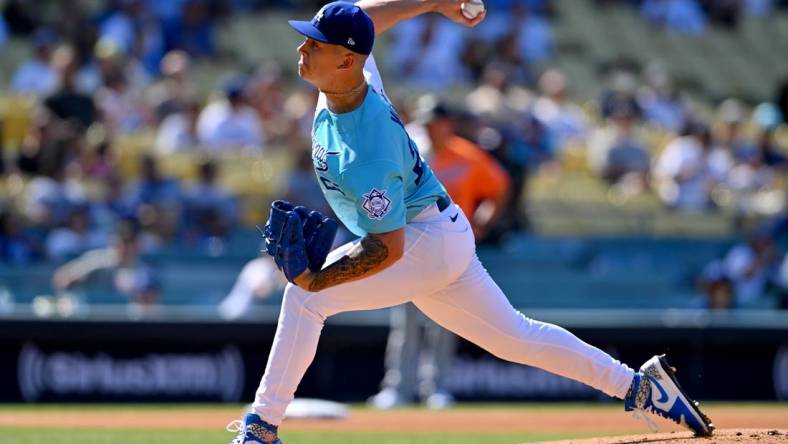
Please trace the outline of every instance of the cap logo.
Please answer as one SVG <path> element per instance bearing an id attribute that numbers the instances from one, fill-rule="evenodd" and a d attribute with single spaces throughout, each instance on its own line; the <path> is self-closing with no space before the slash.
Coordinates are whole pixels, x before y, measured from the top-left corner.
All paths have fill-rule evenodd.
<path id="1" fill-rule="evenodd" d="M 314 18 L 315 21 L 319 23 L 322 19 L 324 15 L 325 9 L 330 5 L 326 4 L 328 5 L 324 5 L 317 13 Z"/>
<path id="2" fill-rule="evenodd" d="M 347 43 L 349 45 L 354 46 L 356 44 L 354 40 L 352 38 L 348 38 Z"/>

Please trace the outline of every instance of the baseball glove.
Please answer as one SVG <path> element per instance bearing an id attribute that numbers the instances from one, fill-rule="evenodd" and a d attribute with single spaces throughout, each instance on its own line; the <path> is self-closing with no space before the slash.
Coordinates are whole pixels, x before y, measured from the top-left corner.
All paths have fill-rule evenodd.
<path id="1" fill-rule="evenodd" d="M 308 261 L 308 268 L 314 272 L 319 271 L 322 267 L 333 243 L 338 227 L 337 223 L 332 219 L 324 217 L 320 212 L 310 211 L 302 206 L 295 206 L 286 200 L 277 200 L 272 203 L 271 211 L 263 233 L 266 245 L 266 251 L 276 259 L 280 241 L 283 237 L 283 232 L 291 214 L 297 215 L 299 219 L 304 247 Z M 280 269 L 283 267 L 277 262 Z"/>
<path id="2" fill-rule="evenodd" d="M 280 270 L 284 273 L 287 280 L 291 282 L 308 268 L 308 260 L 304 243 L 302 223 L 300 217 L 293 211 L 288 211 L 287 216 L 281 230 L 281 236 L 271 243 L 275 245 L 274 252 L 274 260 Z"/>

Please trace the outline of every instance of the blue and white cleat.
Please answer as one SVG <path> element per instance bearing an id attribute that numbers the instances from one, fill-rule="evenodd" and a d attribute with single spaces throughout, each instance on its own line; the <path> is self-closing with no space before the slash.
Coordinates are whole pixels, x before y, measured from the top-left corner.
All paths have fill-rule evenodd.
<path id="1" fill-rule="evenodd" d="M 278 427 L 270 424 L 264 421 L 257 415 L 253 413 L 247 413 L 243 421 L 237 420 L 233 421 L 227 426 L 227 430 L 238 434 L 229 444 L 283 444 L 278 437 Z"/>
<path id="2" fill-rule="evenodd" d="M 699 403 L 690 399 L 680 386 L 675 376 L 676 370 L 667 363 L 666 358 L 662 355 L 651 357 L 640 369 L 625 400 L 625 411 L 633 411 L 646 412 L 658 415 L 685 426 L 692 430 L 696 436 L 711 436 L 715 427 L 711 421 L 699 408 Z M 656 428 L 654 424 L 650 419 L 643 415 L 652 430 Z"/>

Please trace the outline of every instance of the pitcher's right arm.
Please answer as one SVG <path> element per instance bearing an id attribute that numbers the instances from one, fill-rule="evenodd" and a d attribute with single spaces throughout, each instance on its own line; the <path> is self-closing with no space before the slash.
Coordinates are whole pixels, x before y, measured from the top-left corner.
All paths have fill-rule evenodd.
<path id="1" fill-rule="evenodd" d="M 464 17 L 461 11 L 462 0 L 362 0 L 355 3 L 368 14 L 374 24 L 376 34 L 380 34 L 402 21 L 430 12 L 440 13 L 455 22 L 470 27 L 476 26 L 485 18 L 485 12 L 471 20 Z"/>

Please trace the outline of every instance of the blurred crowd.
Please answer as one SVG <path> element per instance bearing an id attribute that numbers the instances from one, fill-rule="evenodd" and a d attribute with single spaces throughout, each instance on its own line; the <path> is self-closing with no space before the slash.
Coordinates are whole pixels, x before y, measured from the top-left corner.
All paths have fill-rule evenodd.
<path id="1" fill-rule="evenodd" d="M 32 120 L 19 147 L 0 147 L 0 174 L 9 190 L 19 181 L 24 191 L 13 199 L 0 198 L 0 261 L 21 264 L 42 260 L 63 261 L 89 251 L 106 252 L 58 275 L 56 284 L 65 287 L 79 280 L 77 270 L 92 270 L 88 264 L 118 264 L 125 244 L 145 254 L 174 244 L 209 253 L 221 252 L 221 241 L 243 225 L 244 203 L 222 180 L 223 155 L 263 158 L 273 152 L 287 152 L 294 160 L 280 196 L 328 212 L 312 171 L 309 131 L 317 93 L 296 80 L 292 70 L 267 59 L 252 67 L 234 65 L 217 42 L 218 27 L 230 16 L 272 6 L 313 11 L 321 2 L 233 0 L 112 0 L 96 11 L 79 0 L 47 3 L 50 13 L 42 15 L 33 2 L 7 0 L 1 3 L 0 44 L 13 36 L 25 38 L 32 48 L 30 57 L 17 66 L 2 95 L 26 97 L 34 101 Z M 788 110 L 788 79 L 776 88 L 774 100 L 754 105 L 732 98 L 711 105 L 713 112 L 705 112 L 675 85 L 668 68 L 656 62 L 645 67 L 605 66 L 600 97 L 592 103 L 577 103 L 566 74 L 550 65 L 557 51 L 553 29 L 558 14 L 551 0 L 488 0 L 489 18 L 473 33 L 431 14 L 400 24 L 386 36 L 386 52 L 376 53 L 386 67 L 384 81 L 421 151 L 473 222 L 478 241 L 498 244 L 510 233 L 529 229 L 527 183 L 536 173 L 561 174 L 562 159 L 581 153 L 586 169 L 623 197 L 653 192 L 666 206 L 679 212 L 711 212 L 731 207 L 741 227 L 751 218 L 775 218 L 785 213 L 784 181 L 788 160 L 775 136 Z M 686 33 L 701 33 L 709 21 L 734 26 L 740 14 L 763 16 L 785 2 L 762 0 L 732 1 L 644 0 L 630 2 L 648 22 Z M 120 168 L 120 139 L 150 133 L 150 147 L 137 157 L 133 174 Z M 206 61 L 228 68 L 212 93 L 206 96 L 192 74 L 195 64 Z M 188 181 L 165 174 L 161 159 L 185 153 L 196 158 Z M 142 272 L 140 291 L 149 299 L 156 280 Z M 613 1 L 596 0 L 600 7 Z"/>
<path id="2" fill-rule="evenodd" d="M 626 3 L 638 9 L 641 17 L 650 24 L 673 32 L 690 35 L 701 35 L 711 26 L 718 26 L 723 29 L 736 30 L 744 17 L 765 17 L 772 13 L 776 8 L 788 6 L 788 2 L 781 0 L 595 0 L 597 5 L 604 6 L 615 3 Z"/>

